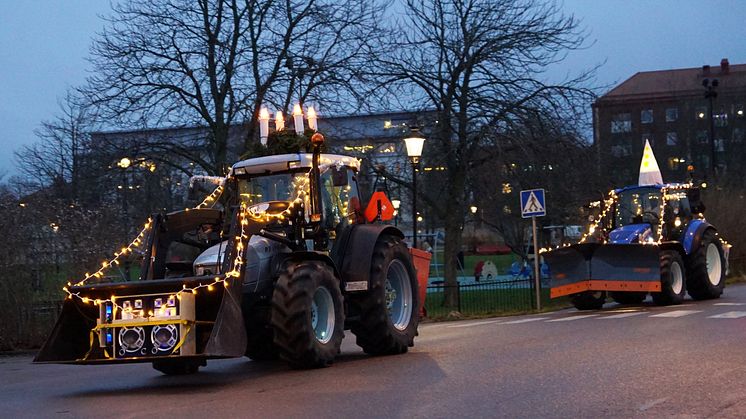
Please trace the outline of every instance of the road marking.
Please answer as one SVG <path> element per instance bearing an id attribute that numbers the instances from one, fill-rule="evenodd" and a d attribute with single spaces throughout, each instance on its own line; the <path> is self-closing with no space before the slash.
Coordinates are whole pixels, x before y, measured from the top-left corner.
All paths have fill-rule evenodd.
<path id="1" fill-rule="evenodd" d="M 669 312 L 663 313 L 662 313 L 649 316 L 649 317 L 666 318 L 676 318 L 686 316 L 688 315 L 703 312 L 700 310 L 677 310 Z"/>
<path id="2" fill-rule="evenodd" d="M 644 312 L 627 312 L 625 313 L 618 314 L 607 316 L 599 317 L 599 319 L 615 319 L 624 318 L 645 314 Z"/>
<path id="3" fill-rule="evenodd" d="M 728 302 L 722 303 L 716 303 L 713 305 L 718 306 L 742 306 L 746 305 L 746 303 L 740 303 Z"/>
<path id="4" fill-rule="evenodd" d="M 720 319 L 734 319 L 739 318 L 746 317 L 746 311 L 732 311 L 728 312 L 716 315 L 710 316 L 707 318 Z"/>
<path id="5" fill-rule="evenodd" d="M 645 411 L 651 408 L 668 400 L 668 398 L 661 398 L 663 399 L 658 399 L 650 401 L 644 404 L 639 407 L 639 411 Z"/>
<path id="6" fill-rule="evenodd" d="M 589 315 L 580 315 L 569 317 L 562 318 L 558 319 L 549 320 L 546 322 L 557 322 L 572 321 L 586 318 L 595 317 L 599 316 L 599 314 L 591 314 Z"/>
<path id="7" fill-rule="evenodd" d="M 510 321 L 502 323 L 503 324 L 519 324 L 544 320 L 549 319 L 548 317 L 534 317 L 530 318 L 527 318 L 518 320 Z"/>
<path id="8" fill-rule="evenodd" d="M 461 328 L 477 326 L 497 323 L 500 321 L 498 320 L 492 320 L 490 321 L 484 321 L 465 324 L 454 325 L 446 326 L 449 328 Z"/>

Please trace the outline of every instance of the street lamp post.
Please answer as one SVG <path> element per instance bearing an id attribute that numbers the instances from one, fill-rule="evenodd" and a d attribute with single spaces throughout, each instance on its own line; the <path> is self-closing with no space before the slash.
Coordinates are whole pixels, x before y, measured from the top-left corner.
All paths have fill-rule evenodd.
<path id="1" fill-rule="evenodd" d="M 128 157 L 124 157 L 117 162 L 117 166 L 121 169 L 122 177 L 122 209 L 124 220 L 124 237 L 123 242 L 129 241 L 129 223 L 128 194 L 127 190 L 129 187 L 126 170 L 131 166 L 132 162 Z M 125 258 L 124 265 L 124 274 L 127 280 L 129 281 L 131 277 L 130 272 L 130 262 L 129 258 Z"/>
<path id="2" fill-rule="evenodd" d="M 718 79 L 711 79 L 705 78 L 702 82 L 703 87 L 705 87 L 705 92 L 704 97 L 708 100 L 709 122 L 709 136 L 711 156 L 711 171 L 713 180 L 717 176 L 716 159 L 715 132 L 713 104 L 714 99 L 717 97 L 717 91 L 714 89 L 718 87 L 719 83 Z"/>
<path id="3" fill-rule="evenodd" d="M 412 166 L 413 174 L 412 178 L 413 184 L 412 216 L 413 224 L 413 248 L 417 248 L 417 172 L 425 139 L 419 132 L 418 127 L 412 127 L 411 130 L 410 136 L 404 139 L 408 157 L 409 157 Z"/>

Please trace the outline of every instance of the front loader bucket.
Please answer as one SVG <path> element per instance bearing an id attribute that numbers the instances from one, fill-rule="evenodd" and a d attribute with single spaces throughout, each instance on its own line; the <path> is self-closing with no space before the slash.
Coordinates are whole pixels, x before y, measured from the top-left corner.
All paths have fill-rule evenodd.
<path id="1" fill-rule="evenodd" d="M 86 302 L 76 297 L 65 300 L 61 313 L 49 337 L 35 358 L 33 362 L 87 364 L 137 362 L 147 362 L 166 357 L 226 358 L 243 356 L 246 346 L 246 335 L 241 308 L 241 285 L 237 279 L 231 277 L 230 286 L 214 285 L 209 290 L 205 287 L 199 288 L 197 293 L 188 292 L 179 294 L 183 287 L 193 288 L 212 283 L 215 277 L 186 278 L 142 281 L 71 287 L 71 291 L 86 297 Z M 120 305 L 127 301 L 141 301 L 144 309 L 154 309 L 154 301 L 159 298 L 165 306 L 169 296 L 177 295 L 173 314 L 145 318 L 134 318 L 127 320 L 114 314 L 112 322 L 105 321 L 107 303 L 93 304 L 96 299 L 105 300 L 115 296 Z M 140 331 L 143 342 L 136 350 L 123 350 L 122 335 L 127 329 Z M 155 328 L 170 328 L 174 335 L 173 348 L 159 348 Z"/>
<path id="2" fill-rule="evenodd" d="M 550 251 L 543 255 L 550 269 L 551 275 L 551 287 L 550 294 L 552 298 L 588 291 L 620 291 L 657 292 L 661 291 L 660 280 L 660 251 L 657 245 L 626 244 L 608 244 L 588 243 L 574 245 Z"/>

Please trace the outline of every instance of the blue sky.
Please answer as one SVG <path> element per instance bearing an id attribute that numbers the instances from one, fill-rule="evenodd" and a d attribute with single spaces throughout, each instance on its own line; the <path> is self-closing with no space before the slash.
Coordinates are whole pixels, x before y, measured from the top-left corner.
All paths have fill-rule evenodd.
<path id="1" fill-rule="evenodd" d="M 639 71 L 700 66 L 704 64 L 717 65 L 724 56 L 733 64 L 746 62 L 746 0 L 563 0 L 563 9 L 581 19 L 590 32 L 589 40 L 596 40 L 592 46 L 582 51 L 573 52 L 553 73 L 577 72 L 605 61 L 597 76 L 597 83 L 605 85 L 620 82 Z M 104 23 L 99 16 L 110 11 L 109 2 L 104 0 L 42 0 L 32 1 L 0 0 L 0 124 L 3 128 L 0 138 L 0 175 L 6 170 L 10 175 L 16 171 L 11 151 L 36 140 L 33 132 L 42 120 L 52 119 L 58 110 L 57 102 L 69 87 L 80 85 L 84 80 L 88 66 L 85 60 L 92 36 L 103 28 Z"/>

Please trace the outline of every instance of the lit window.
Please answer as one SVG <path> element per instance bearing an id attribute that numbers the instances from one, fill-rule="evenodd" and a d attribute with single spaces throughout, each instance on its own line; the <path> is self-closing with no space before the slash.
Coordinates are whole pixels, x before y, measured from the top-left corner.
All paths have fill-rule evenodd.
<path id="1" fill-rule="evenodd" d="M 674 146 L 678 145 L 678 136 L 676 132 L 668 132 L 666 136 L 666 144 L 669 146 Z"/>
<path id="2" fill-rule="evenodd" d="M 695 115 L 697 119 L 701 120 L 705 119 L 705 118 L 707 114 L 707 109 L 704 107 L 698 107 L 695 112 Z"/>
<path id="3" fill-rule="evenodd" d="M 641 111 L 641 123 L 644 124 L 648 124 L 653 122 L 653 110 L 651 109 L 645 109 Z"/>
<path id="4" fill-rule="evenodd" d="M 666 122 L 675 122 L 678 118 L 678 109 L 676 108 L 667 108 L 666 111 Z"/>
<path id="5" fill-rule="evenodd" d="M 385 121 L 384 122 L 384 129 L 388 129 L 392 128 L 392 124 L 391 120 L 387 120 Z"/>
<path id="6" fill-rule="evenodd" d="M 611 133 L 618 133 L 631 132 L 632 130 L 631 114 L 627 113 L 623 113 L 612 116 L 611 127 Z"/>
<path id="7" fill-rule="evenodd" d="M 740 104 L 736 104 L 735 107 L 735 116 L 738 118 L 743 118 L 746 114 L 746 113 L 744 110 L 744 105 Z"/>
<path id="8" fill-rule="evenodd" d="M 684 165 L 686 161 L 684 158 L 676 157 L 672 157 L 668 158 L 668 165 L 669 169 L 674 171 L 679 169 Z"/>
<path id="9" fill-rule="evenodd" d="M 502 193 L 505 194 L 509 194 L 512 192 L 512 188 L 510 184 L 511 183 L 503 183 L 502 188 Z"/>

